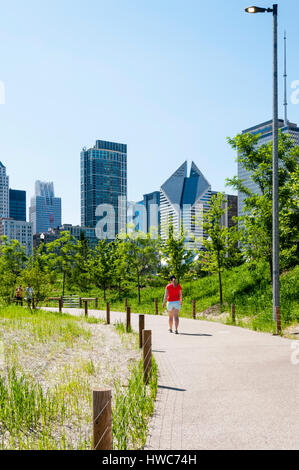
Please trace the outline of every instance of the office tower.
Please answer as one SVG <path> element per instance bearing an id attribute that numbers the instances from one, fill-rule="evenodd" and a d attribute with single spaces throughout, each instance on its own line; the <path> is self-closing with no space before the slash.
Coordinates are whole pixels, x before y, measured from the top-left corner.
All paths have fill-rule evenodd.
<path id="1" fill-rule="evenodd" d="M 148 194 L 144 194 L 143 198 L 144 199 L 136 203 L 131 201 L 127 203 L 127 232 L 137 231 L 141 231 L 145 233 L 150 233 L 153 238 L 157 238 L 160 232 L 160 191 L 156 191 Z M 134 229 L 130 227 L 134 225 Z"/>
<path id="2" fill-rule="evenodd" d="M 29 219 L 33 224 L 33 233 L 39 233 L 46 232 L 50 229 L 59 227 L 61 224 L 61 198 L 55 197 L 53 182 L 46 182 L 36 181 L 35 186 L 35 195 L 31 199 L 31 205 L 29 209 Z"/>
<path id="3" fill-rule="evenodd" d="M 127 201 L 127 233 L 138 232 L 142 232 L 146 233 L 146 215 L 145 210 L 144 201 L 135 202 L 133 201 Z"/>
<path id="4" fill-rule="evenodd" d="M 0 217 L 8 218 L 9 216 L 9 178 L 6 174 L 6 168 L 0 161 Z"/>
<path id="5" fill-rule="evenodd" d="M 155 191 L 151 193 L 144 194 L 143 199 L 143 203 L 145 208 L 146 222 L 146 232 L 151 233 L 151 230 L 153 230 L 159 234 L 160 232 L 160 191 Z"/>
<path id="6" fill-rule="evenodd" d="M 81 153 L 81 226 L 87 227 L 96 228 L 96 233 L 99 239 L 114 239 L 118 233 L 126 231 L 127 208 L 127 145 L 118 143 L 97 140 L 94 147 L 87 150 L 84 148 Z"/>
<path id="7" fill-rule="evenodd" d="M 9 218 L 2 218 L 0 221 L 0 238 L 4 235 L 8 237 L 8 241 L 15 240 L 19 241 L 21 245 L 22 245 L 26 248 L 26 252 L 27 256 L 31 256 L 33 252 L 33 227 L 32 223 L 28 222 L 14 220 Z"/>
<path id="8" fill-rule="evenodd" d="M 222 207 L 226 210 L 222 217 L 220 222 L 222 227 L 223 226 L 229 228 L 230 228 L 238 223 L 233 218 L 238 216 L 238 197 L 234 195 L 225 194 L 224 197 L 223 205 Z M 211 196 L 216 195 L 220 192 L 215 191 L 211 191 Z"/>
<path id="9" fill-rule="evenodd" d="M 272 141 L 272 120 L 268 121 L 249 128 L 242 131 L 242 134 L 249 133 L 256 135 L 260 134 L 258 145 L 259 146 L 266 144 Z M 261 192 L 259 187 L 251 178 L 251 173 L 243 168 L 243 167 L 238 161 L 238 175 L 239 179 L 243 181 L 243 184 L 255 194 L 260 194 Z M 289 134 L 293 141 L 295 145 L 299 145 L 299 129 L 296 124 L 287 121 L 286 125 L 283 119 L 278 121 L 278 126 L 281 132 L 285 134 Z M 238 214 L 239 216 L 243 215 L 244 201 L 246 195 L 239 191 L 238 194 Z"/>
<path id="10" fill-rule="evenodd" d="M 26 221 L 26 191 L 9 189 L 9 217 L 15 220 L 20 221 Z"/>
<path id="11" fill-rule="evenodd" d="M 193 161 L 192 163 L 189 177 L 187 174 L 187 161 L 176 170 L 176 172 L 161 186 L 160 195 L 161 233 L 162 240 L 168 237 L 169 224 L 172 223 L 175 232 L 178 233 L 182 226 L 187 233 L 186 240 L 186 246 L 191 249 L 195 248 L 202 248 L 202 239 L 206 236 L 203 230 L 202 222 L 203 214 L 209 208 L 211 195 L 211 187 L 209 183 L 197 167 Z"/>

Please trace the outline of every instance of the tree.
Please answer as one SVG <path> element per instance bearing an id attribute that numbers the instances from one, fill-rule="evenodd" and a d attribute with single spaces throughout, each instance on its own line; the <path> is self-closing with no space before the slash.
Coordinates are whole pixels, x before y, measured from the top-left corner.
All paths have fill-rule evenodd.
<path id="1" fill-rule="evenodd" d="M 24 268 L 27 258 L 25 251 L 25 247 L 20 244 L 17 240 L 8 241 L 7 235 L 1 237 L 2 242 L 0 246 L 0 296 L 8 303 L 13 296 L 14 298 L 15 292 L 16 282 Z"/>
<path id="2" fill-rule="evenodd" d="M 161 245 L 161 249 L 165 264 L 162 270 L 163 275 L 169 277 L 170 274 L 174 275 L 179 282 L 189 271 L 192 266 L 194 256 L 193 252 L 187 249 L 185 243 L 185 238 L 184 231 L 182 226 L 179 234 L 175 237 L 174 228 L 172 222 L 170 222 L 169 227 L 168 233 L 168 237 Z"/>
<path id="3" fill-rule="evenodd" d="M 151 239 L 150 235 L 139 231 L 135 231 L 126 236 L 123 247 L 123 254 L 127 262 L 127 265 L 131 274 L 135 279 L 137 283 L 138 295 L 138 302 L 141 303 L 141 289 L 142 281 L 146 275 L 153 274 L 157 270 L 159 263 L 159 245 L 157 239 Z"/>
<path id="4" fill-rule="evenodd" d="M 126 237 L 122 235 L 121 237 L 117 237 L 113 243 L 114 263 L 115 280 L 117 284 L 118 289 L 119 299 L 121 299 L 121 293 L 129 278 L 129 273 L 127 256 L 126 241 Z"/>
<path id="5" fill-rule="evenodd" d="M 104 300 L 106 300 L 106 291 L 112 284 L 115 277 L 115 269 L 114 251 L 113 242 L 109 243 L 104 240 L 100 240 L 88 262 L 88 268 L 92 282 L 99 288 L 103 289 L 104 296 Z"/>
<path id="6" fill-rule="evenodd" d="M 90 258 L 93 254 L 89 246 L 86 238 L 84 232 L 80 232 L 80 237 L 75 246 L 74 264 L 71 275 L 69 279 L 69 283 L 73 285 L 78 287 L 80 292 L 85 292 L 90 286 L 91 276 L 89 270 L 89 262 Z"/>
<path id="7" fill-rule="evenodd" d="M 263 260 L 268 263 L 272 279 L 272 142 L 258 147 L 259 135 L 243 134 L 227 140 L 234 150 L 238 151 L 237 161 L 251 174 L 251 178 L 258 186 L 261 194 L 255 194 L 237 177 L 227 180 L 227 184 L 246 195 L 244 202 L 244 214 L 238 218 L 241 231 L 241 238 L 242 248 L 248 260 L 253 261 Z M 294 145 L 290 136 L 279 132 L 279 229 L 281 264 L 282 268 L 298 262 L 299 220 L 298 200 L 299 158 L 299 147 Z"/>
<path id="8" fill-rule="evenodd" d="M 238 235 L 236 226 L 229 228 L 221 225 L 221 218 L 229 208 L 224 205 L 225 196 L 224 193 L 220 193 L 212 196 L 209 210 L 203 214 L 203 229 L 208 237 L 203 239 L 203 244 L 205 251 L 199 253 L 200 257 L 199 259 L 203 270 L 212 273 L 218 273 L 219 290 L 220 306 L 223 302 L 222 273 L 224 269 L 230 267 L 235 264 L 240 260 L 240 253 L 237 247 L 237 239 Z"/>
<path id="9" fill-rule="evenodd" d="M 51 272 L 48 267 L 48 255 L 44 251 L 44 246 L 42 243 L 34 254 L 28 260 L 26 267 L 21 274 L 21 283 L 24 285 L 31 285 L 33 289 L 35 302 L 36 307 L 41 299 L 42 300 L 48 296 L 51 289 L 52 278 L 51 277 Z"/>
<path id="10" fill-rule="evenodd" d="M 76 239 L 67 231 L 63 231 L 60 238 L 52 242 L 47 245 L 47 249 L 49 264 L 50 269 L 52 269 L 57 273 L 62 274 L 62 296 L 64 296 L 66 283 L 72 276 L 72 272 L 74 268 L 75 264 L 75 258 L 77 251 L 76 243 Z"/>

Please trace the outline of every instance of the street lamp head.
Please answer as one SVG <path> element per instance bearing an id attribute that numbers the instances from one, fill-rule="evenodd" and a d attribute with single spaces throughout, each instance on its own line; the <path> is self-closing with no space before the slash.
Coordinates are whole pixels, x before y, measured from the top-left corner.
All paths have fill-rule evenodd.
<path id="1" fill-rule="evenodd" d="M 273 11 L 273 10 L 265 8 L 261 8 L 256 6 L 251 6 L 247 8 L 244 10 L 248 13 L 261 13 Z"/>

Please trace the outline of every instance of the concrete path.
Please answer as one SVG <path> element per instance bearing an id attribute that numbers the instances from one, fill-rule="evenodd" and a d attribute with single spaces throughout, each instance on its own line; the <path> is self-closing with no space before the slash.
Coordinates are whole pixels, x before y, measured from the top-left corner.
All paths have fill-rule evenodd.
<path id="1" fill-rule="evenodd" d="M 239 328 L 216 323 L 182 318 L 180 322 L 179 335 L 169 334 L 167 317 L 146 315 L 145 327 L 152 330 L 153 344 L 153 351 L 159 366 L 159 388 L 155 412 L 152 420 L 146 448 L 150 450 L 251 449 L 299 449 L 299 365 L 294 365 L 291 360 L 297 352 L 291 346 L 298 348 L 297 360 L 299 364 L 299 344 L 287 339 Z M 125 320 L 125 313 L 111 312 L 111 321 Z M 132 327 L 138 331 L 138 315 L 132 314 Z M 105 312 L 90 310 L 89 315 L 105 318 Z M 75 309 L 63 309 L 63 311 L 75 314 L 83 312 Z"/>

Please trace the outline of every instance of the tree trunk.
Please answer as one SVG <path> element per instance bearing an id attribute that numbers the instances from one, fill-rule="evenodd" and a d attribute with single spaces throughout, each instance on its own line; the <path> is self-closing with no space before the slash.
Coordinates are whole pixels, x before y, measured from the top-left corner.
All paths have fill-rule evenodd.
<path id="1" fill-rule="evenodd" d="M 106 287 L 105 283 L 103 287 L 104 293 L 104 301 L 106 301 Z"/>
<path id="2" fill-rule="evenodd" d="M 64 270 L 63 275 L 63 289 L 62 296 L 64 296 L 65 290 L 65 285 L 66 273 Z"/>

